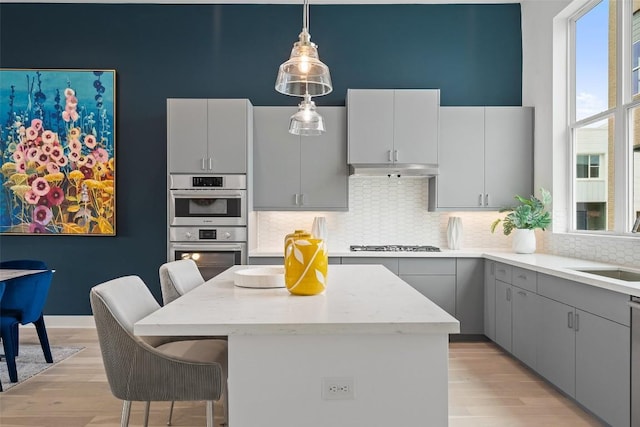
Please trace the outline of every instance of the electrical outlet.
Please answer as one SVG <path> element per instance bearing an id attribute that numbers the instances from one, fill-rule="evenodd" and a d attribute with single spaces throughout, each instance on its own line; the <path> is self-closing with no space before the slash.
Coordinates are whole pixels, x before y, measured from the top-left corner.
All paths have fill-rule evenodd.
<path id="1" fill-rule="evenodd" d="M 354 381 L 353 377 L 324 377 L 322 380 L 322 400 L 348 400 L 355 399 Z"/>

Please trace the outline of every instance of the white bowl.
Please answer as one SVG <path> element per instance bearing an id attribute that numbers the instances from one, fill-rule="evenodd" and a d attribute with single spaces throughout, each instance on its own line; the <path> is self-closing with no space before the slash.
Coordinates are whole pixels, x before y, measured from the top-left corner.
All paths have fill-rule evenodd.
<path id="1" fill-rule="evenodd" d="M 251 268 L 239 270 L 234 272 L 234 284 L 239 287 L 256 288 L 280 288 L 285 287 L 284 278 L 284 267 L 261 267 L 259 268 Z"/>

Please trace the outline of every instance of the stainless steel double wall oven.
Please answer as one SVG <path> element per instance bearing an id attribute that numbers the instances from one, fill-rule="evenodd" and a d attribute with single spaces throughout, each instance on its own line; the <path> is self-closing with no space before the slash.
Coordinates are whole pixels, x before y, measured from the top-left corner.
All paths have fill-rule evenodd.
<path id="1" fill-rule="evenodd" d="M 208 280 L 233 265 L 246 264 L 247 238 L 247 184 L 246 175 L 196 175 L 176 174 L 169 177 L 168 215 L 169 231 L 168 260 L 193 259 L 197 264 L 204 278 Z"/>

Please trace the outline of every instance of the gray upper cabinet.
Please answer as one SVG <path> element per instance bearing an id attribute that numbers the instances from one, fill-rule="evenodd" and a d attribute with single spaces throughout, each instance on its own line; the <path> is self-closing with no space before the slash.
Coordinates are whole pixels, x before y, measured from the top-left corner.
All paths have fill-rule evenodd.
<path id="1" fill-rule="evenodd" d="M 438 157 L 438 143 L 439 90 L 431 89 L 349 89 L 347 93 L 348 121 L 348 163 L 356 164 L 436 164 Z"/>
<path id="2" fill-rule="evenodd" d="M 533 191 L 533 107 L 440 107 L 439 161 L 439 175 L 430 181 L 430 191 L 435 191 L 435 195 L 430 202 L 430 209 L 494 209 L 513 205 L 515 195 L 530 196 Z"/>
<path id="3" fill-rule="evenodd" d="M 251 132 L 252 111 L 250 102 L 245 99 L 167 99 L 167 110 L 168 165 L 170 173 L 247 173 L 247 153 Z"/>
<path id="4" fill-rule="evenodd" d="M 318 107 L 317 110 L 323 117 L 327 131 L 323 135 L 306 137 L 289 134 L 288 130 L 289 118 L 297 111 L 297 107 L 254 107 L 254 162 L 253 166 L 254 210 L 348 210 L 348 168 L 346 160 L 346 113 L 344 107 Z"/>

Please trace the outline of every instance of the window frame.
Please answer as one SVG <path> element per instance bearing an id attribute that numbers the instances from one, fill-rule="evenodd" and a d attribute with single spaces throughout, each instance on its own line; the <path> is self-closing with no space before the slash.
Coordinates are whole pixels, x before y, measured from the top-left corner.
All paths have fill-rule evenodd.
<path id="1" fill-rule="evenodd" d="M 621 235 L 639 237 L 630 232 L 635 218 L 633 214 L 633 185 L 632 178 L 633 168 L 632 113 L 634 108 L 640 107 L 640 96 L 633 100 L 633 72 L 631 68 L 633 52 L 632 34 L 633 2 L 622 0 L 608 0 L 616 3 L 616 104 L 594 115 L 576 121 L 576 29 L 578 20 L 584 16 L 603 0 L 591 0 L 585 2 L 579 9 L 567 17 L 567 38 L 568 59 L 567 76 L 567 121 L 569 176 L 568 182 L 567 231 L 573 233 L 584 234 Z M 614 227 L 609 230 L 577 230 L 577 210 L 576 189 L 578 180 L 588 178 L 577 178 L 577 130 L 596 122 L 608 119 L 613 117 L 614 135 L 613 145 L 614 157 L 613 161 L 614 169 Z M 600 164 L 601 175 L 607 165 Z"/>

